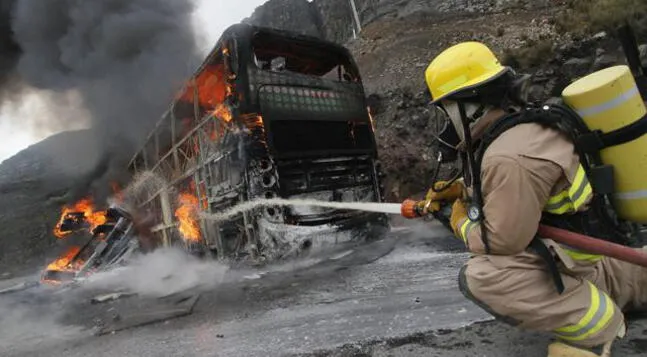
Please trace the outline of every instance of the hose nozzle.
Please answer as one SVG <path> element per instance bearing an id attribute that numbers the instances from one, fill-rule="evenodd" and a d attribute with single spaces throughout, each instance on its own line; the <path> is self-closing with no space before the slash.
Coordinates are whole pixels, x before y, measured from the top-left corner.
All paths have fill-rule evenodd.
<path id="1" fill-rule="evenodd" d="M 416 201 L 411 199 L 407 199 L 401 203 L 401 215 L 406 218 L 412 219 L 421 217 L 431 213 L 439 211 L 441 208 L 441 203 L 434 201 Z"/>
<path id="2" fill-rule="evenodd" d="M 401 215 L 406 218 L 410 219 L 417 218 L 421 216 L 417 207 L 418 203 L 417 201 L 411 199 L 407 199 L 401 203 Z"/>

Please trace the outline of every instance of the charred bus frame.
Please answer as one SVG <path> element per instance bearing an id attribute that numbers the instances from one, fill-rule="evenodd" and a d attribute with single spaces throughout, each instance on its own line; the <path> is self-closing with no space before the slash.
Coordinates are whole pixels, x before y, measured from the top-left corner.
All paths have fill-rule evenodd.
<path id="1" fill-rule="evenodd" d="M 310 198 L 333 201 L 382 201 L 383 193 L 373 125 L 367 106 L 358 68 L 348 50 L 334 43 L 281 31 L 240 24 L 228 28 L 205 60 L 173 102 L 129 164 L 132 173 L 151 171 L 165 179 L 169 186 L 144 199 L 142 205 L 156 214 L 160 220 L 156 230 L 167 245 L 179 240 L 170 191 L 189 192 L 197 198 L 202 212 L 219 212 L 240 202 L 261 198 Z M 220 257 L 244 254 L 284 254 L 331 241 L 350 240 L 379 235 L 389 228 L 386 215 L 360 212 L 309 208 L 263 207 L 222 223 L 200 221 L 201 241 Z"/>

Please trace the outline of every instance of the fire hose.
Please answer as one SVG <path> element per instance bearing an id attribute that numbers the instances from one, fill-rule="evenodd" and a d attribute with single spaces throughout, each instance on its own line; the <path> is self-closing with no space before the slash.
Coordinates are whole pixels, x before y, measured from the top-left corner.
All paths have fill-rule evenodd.
<path id="1" fill-rule="evenodd" d="M 644 267 L 647 267 L 647 254 L 643 251 L 589 236 L 545 225 L 539 224 L 538 234 L 542 237 L 547 238 L 574 248 L 581 249 L 593 254 L 599 254 Z"/>
<path id="2" fill-rule="evenodd" d="M 541 237 L 585 251 L 589 253 L 602 255 L 647 268 L 647 251 L 643 251 L 604 240 L 558 228 L 540 224 L 537 232 Z M 408 218 L 413 218 L 413 214 L 421 215 L 414 208 L 418 203 L 412 200 L 405 200 L 402 204 L 402 215 Z M 434 213 L 434 217 L 446 222 L 446 218 Z"/>

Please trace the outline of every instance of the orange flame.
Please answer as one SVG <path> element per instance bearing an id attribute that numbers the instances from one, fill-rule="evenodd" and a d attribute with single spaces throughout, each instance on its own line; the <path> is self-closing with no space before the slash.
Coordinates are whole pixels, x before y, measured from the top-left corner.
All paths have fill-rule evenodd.
<path id="1" fill-rule="evenodd" d="M 49 264 L 45 270 L 47 272 L 67 272 L 74 273 L 78 271 L 82 266 L 85 262 L 83 260 L 79 259 L 74 260 L 78 253 L 80 252 L 81 248 L 77 246 L 72 246 L 63 254 L 58 258 Z M 41 282 L 53 285 L 57 285 L 62 283 L 62 281 L 55 277 L 49 276 L 45 274 L 41 277 Z"/>
<path id="2" fill-rule="evenodd" d="M 198 198 L 188 193 L 181 193 L 178 198 L 179 206 L 175 212 L 175 216 L 179 221 L 179 230 L 185 240 L 191 242 L 196 242 L 200 240 L 201 234 L 199 226 L 196 219 L 199 203 Z"/>
<path id="3" fill-rule="evenodd" d="M 80 251 L 80 247 L 76 246 L 72 246 L 62 255 L 54 261 L 47 266 L 46 270 L 51 271 L 75 271 L 78 269 L 69 265 L 72 260 Z"/>
<path id="4" fill-rule="evenodd" d="M 215 108 L 212 113 L 215 120 L 208 123 L 207 129 L 209 137 L 212 141 L 216 141 L 219 137 L 219 133 L 225 132 L 227 126 L 233 119 L 233 115 L 230 108 L 226 105 L 220 102 Z"/>
<path id="5" fill-rule="evenodd" d="M 231 122 L 233 118 L 230 108 L 226 105 L 222 103 L 219 103 L 216 107 L 214 111 L 214 115 L 218 118 L 220 118 L 226 122 L 227 123 Z"/>
<path id="6" fill-rule="evenodd" d="M 59 221 L 54 229 L 54 235 L 59 239 L 69 235 L 72 231 L 62 231 L 61 227 L 65 220 L 71 218 L 73 213 L 83 213 L 84 220 L 90 225 L 89 230 L 91 231 L 98 226 L 106 222 L 106 211 L 95 211 L 93 202 L 91 198 L 85 198 L 70 206 L 63 207 Z"/>
<path id="7" fill-rule="evenodd" d="M 252 131 L 257 130 L 264 131 L 264 121 L 262 116 L 261 115 L 257 115 L 253 114 L 255 115 L 248 115 L 244 117 L 243 116 L 243 121 L 248 130 Z"/>
<path id="8" fill-rule="evenodd" d="M 371 113 L 371 107 L 367 108 L 367 111 L 369 118 L 372 130 L 374 133 L 376 130 L 376 128 L 374 119 Z"/>
<path id="9" fill-rule="evenodd" d="M 264 124 L 263 117 L 259 115 L 258 115 L 255 120 L 254 123 L 256 127 L 260 128 L 264 128 Z"/>

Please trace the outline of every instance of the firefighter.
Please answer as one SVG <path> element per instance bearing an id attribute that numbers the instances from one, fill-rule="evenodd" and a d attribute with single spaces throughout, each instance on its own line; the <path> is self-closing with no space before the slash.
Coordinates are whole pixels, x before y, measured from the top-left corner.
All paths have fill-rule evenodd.
<path id="1" fill-rule="evenodd" d="M 626 330 L 623 310 L 647 310 L 647 270 L 621 261 L 576 250 L 536 236 L 539 222 L 546 220 L 583 223 L 585 233 L 602 235 L 609 232 L 592 232 L 593 190 L 571 139 L 563 131 L 531 121 L 509 127 L 490 142 L 485 151 L 475 149 L 495 125 L 525 108 L 524 85 L 512 68 L 501 65 L 491 50 L 482 43 L 466 42 L 448 48 L 434 59 L 424 74 L 434 104 L 446 112 L 450 124 L 441 137 L 446 145 L 455 149 L 463 159 L 463 173 L 460 179 L 436 182 L 424 200 L 408 208 L 403 205 L 403 215 L 411 217 L 438 211 L 440 201 L 453 201 L 448 223 L 455 235 L 465 243 L 472 255 L 460 272 L 459 287 L 465 296 L 500 320 L 527 330 L 552 332 L 558 340 L 548 346 L 548 357 L 567 357 L 609 356 L 612 341 L 624 336 Z"/>

